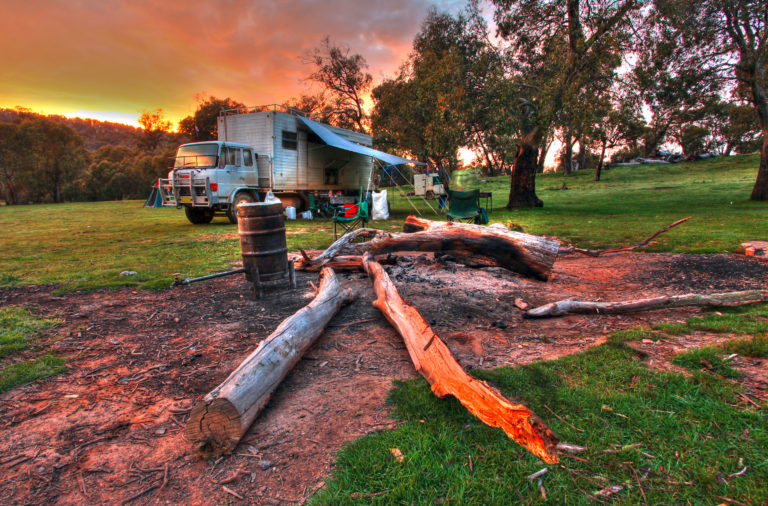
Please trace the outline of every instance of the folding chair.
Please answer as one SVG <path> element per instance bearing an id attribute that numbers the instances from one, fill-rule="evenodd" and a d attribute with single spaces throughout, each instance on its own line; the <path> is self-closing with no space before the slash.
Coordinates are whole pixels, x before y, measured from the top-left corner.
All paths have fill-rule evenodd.
<path id="1" fill-rule="evenodd" d="M 449 202 L 449 210 L 447 214 L 448 221 L 455 221 L 479 224 L 488 224 L 488 219 L 484 209 L 479 206 L 479 190 L 462 191 L 452 190 L 448 190 Z"/>
<path id="2" fill-rule="evenodd" d="M 361 200 L 360 204 L 345 204 L 343 210 L 337 208 L 332 219 L 334 226 L 334 240 L 338 239 L 337 226 L 344 230 L 341 236 L 358 228 L 364 228 L 369 218 L 368 205 L 367 201 Z M 341 210 L 342 215 L 339 214 Z"/>

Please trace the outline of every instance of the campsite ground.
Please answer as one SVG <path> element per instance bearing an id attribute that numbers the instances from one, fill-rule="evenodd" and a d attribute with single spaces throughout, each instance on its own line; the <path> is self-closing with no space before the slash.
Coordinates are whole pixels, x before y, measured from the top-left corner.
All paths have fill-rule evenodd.
<path id="1" fill-rule="evenodd" d="M 581 246 L 595 247 L 631 243 L 684 215 L 695 214 L 691 222 L 659 238 L 648 253 L 637 252 L 597 258 L 560 256 L 549 282 L 538 282 L 498 269 L 475 270 L 414 259 L 387 268 L 405 299 L 416 305 L 463 365 L 530 407 L 567 442 L 589 448 L 551 467 L 542 484 L 524 479 L 543 465 L 496 431 L 477 424 L 456 402 L 433 400 L 423 381 L 400 383 L 390 395 L 392 380 L 417 378 L 401 340 L 373 306 L 369 279 L 357 272 L 342 275 L 358 294 L 357 300 L 341 310 L 315 346 L 286 379 L 233 454 L 220 459 L 200 457 L 180 434 L 191 404 L 221 381 L 278 323 L 311 299 L 313 274 L 299 273 L 299 289 L 253 301 L 242 278 L 229 277 L 183 288 L 154 290 L 175 275 L 196 275 L 231 266 L 238 253 L 233 226 L 192 227 L 175 210 L 137 210 L 121 202 L 1 209 L 0 221 L 12 227 L 1 250 L 0 306 L 27 308 L 34 317 L 59 320 L 38 330 L 41 337 L 4 358 L 3 369 L 49 353 L 65 362 L 65 369 L 55 376 L 10 388 L 0 398 L 0 464 L 6 477 L 0 489 L 11 502 L 36 503 L 122 502 L 144 492 L 135 502 L 236 502 L 238 494 L 251 503 L 322 502 L 542 502 L 542 492 L 567 501 L 683 502 L 687 500 L 759 503 L 768 500 L 762 483 L 768 480 L 765 358 L 744 353 L 727 361 L 742 376 L 728 380 L 706 360 L 686 370 L 670 361 L 684 351 L 734 340 L 764 339 L 768 309 L 739 317 L 757 325 L 746 336 L 735 322 L 704 330 L 687 319 L 729 314 L 725 310 L 676 309 L 619 316 L 591 315 L 536 321 L 523 319 L 515 301 L 537 304 L 568 297 L 590 300 L 615 300 L 657 295 L 764 288 L 768 279 L 768 263 L 732 254 L 741 240 L 766 238 L 765 206 L 746 201 L 751 162 L 742 158 L 732 168 L 714 164 L 609 171 L 600 189 L 581 175 L 565 179 L 570 191 L 555 190 L 562 177 L 541 178 L 545 209 L 513 214 L 496 207 L 491 217 L 523 225 L 529 232 L 555 235 Z M 325 247 L 329 242 L 328 222 L 290 223 L 289 247 Z M 395 202 L 396 217 L 383 226 L 399 229 L 407 203 Z M 139 281 L 118 276 L 121 270 L 138 270 Z M 402 463 L 389 449 L 401 449 Z M 338 455 L 337 450 L 367 434 Z M 675 252 L 710 251 L 693 256 Z M 678 324 L 674 334 L 663 323 Z"/>

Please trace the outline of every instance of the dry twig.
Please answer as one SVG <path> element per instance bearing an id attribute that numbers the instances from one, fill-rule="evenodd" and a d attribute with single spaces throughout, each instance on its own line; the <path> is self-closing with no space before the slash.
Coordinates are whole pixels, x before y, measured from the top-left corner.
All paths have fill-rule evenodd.
<path id="1" fill-rule="evenodd" d="M 571 245 L 567 248 L 561 248 L 558 253 L 562 255 L 566 254 L 579 253 L 588 256 L 596 257 L 605 254 L 629 251 L 648 245 L 653 238 L 692 218 L 692 216 L 690 216 L 679 220 L 657 231 L 653 234 L 642 241 L 630 246 L 607 249 L 599 250 L 594 250 L 578 248 Z"/>

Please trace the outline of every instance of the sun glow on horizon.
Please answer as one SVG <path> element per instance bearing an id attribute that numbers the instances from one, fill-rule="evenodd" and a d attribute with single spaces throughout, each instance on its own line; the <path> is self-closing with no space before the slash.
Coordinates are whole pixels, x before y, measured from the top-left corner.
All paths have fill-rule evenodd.
<path id="1" fill-rule="evenodd" d="M 119 123 L 139 128 L 142 126 L 138 123 L 139 114 L 126 113 L 113 111 L 94 111 L 80 110 L 75 112 L 69 112 L 59 113 L 63 116 L 69 118 L 92 119 L 106 122 Z"/>

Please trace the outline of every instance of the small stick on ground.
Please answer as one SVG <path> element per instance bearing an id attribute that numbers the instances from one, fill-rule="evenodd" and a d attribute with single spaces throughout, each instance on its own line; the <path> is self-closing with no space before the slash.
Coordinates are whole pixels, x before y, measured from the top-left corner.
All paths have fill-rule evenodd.
<path id="1" fill-rule="evenodd" d="M 244 497 L 239 494 L 226 486 L 223 485 L 222 488 L 223 491 L 241 500 L 244 500 Z"/>
<path id="2" fill-rule="evenodd" d="M 350 494 L 351 499 L 352 498 L 365 498 L 376 497 L 390 493 L 393 490 L 389 489 L 376 493 L 362 494 L 358 492 Z"/>
<path id="3" fill-rule="evenodd" d="M 571 427 L 575 430 L 579 432 L 585 432 L 585 431 L 576 427 L 561 417 L 545 404 L 543 406 L 558 419 L 565 423 Z"/>
<path id="4" fill-rule="evenodd" d="M 647 504 L 647 500 L 641 481 L 637 472 L 633 466 L 629 466 L 635 476 L 637 482 L 642 496 L 643 498 L 644 503 Z"/>
<path id="5" fill-rule="evenodd" d="M 122 501 L 122 505 L 128 504 L 133 501 L 154 490 L 161 486 L 161 481 L 159 481 L 147 488 Z"/>
<path id="6" fill-rule="evenodd" d="M 595 257 L 606 254 L 629 251 L 648 245 L 652 239 L 659 235 L 692 218 L 692 216 L 690 216 L 679 220 L 657 231 L 653 234 L 642 241 L 630 246 L 607 249 L 599 250 L 594 250 L 578 248 L 571 246 L 567 248 L 562 248 L 558 251 L 560 255 L 578 253 L 588 256 Z"/>

